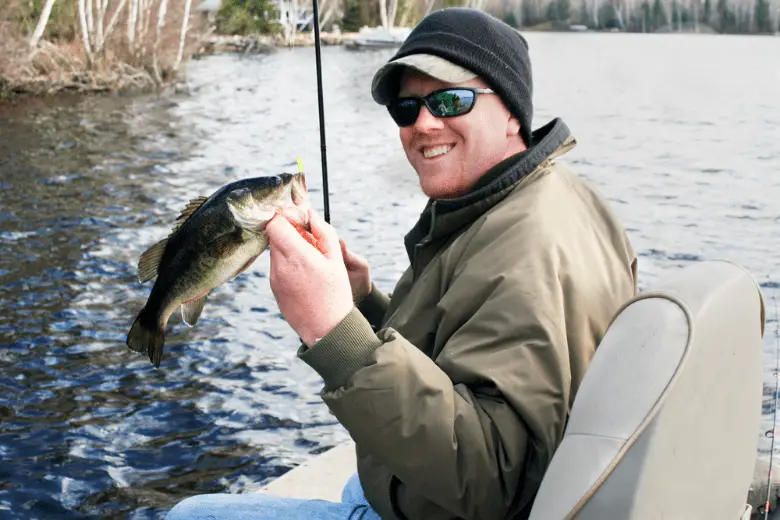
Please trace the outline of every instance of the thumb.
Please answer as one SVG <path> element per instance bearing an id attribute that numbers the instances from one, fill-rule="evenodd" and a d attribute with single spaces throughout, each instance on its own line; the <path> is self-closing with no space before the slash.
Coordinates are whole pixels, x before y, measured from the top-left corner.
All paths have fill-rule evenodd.
<path id="1" fill-rule="evenodd" d="M 341 246 L 335 228 L 324 221 L 315 211 L 310 210 L 310 223 L 312 235 L 317 239 L 320 249 L 327 258 L 342 258 L 342 253 Z"/>
<path id="2" fill-rule="evenodd" d="M 286 256 L 294 255 L 298 249 L 295 246 L 295 240 L 303 240 L 290 222 L 285 218 L 277 215 L 269 221 L 266 227 L 266 232 L 272 252 Z"/>

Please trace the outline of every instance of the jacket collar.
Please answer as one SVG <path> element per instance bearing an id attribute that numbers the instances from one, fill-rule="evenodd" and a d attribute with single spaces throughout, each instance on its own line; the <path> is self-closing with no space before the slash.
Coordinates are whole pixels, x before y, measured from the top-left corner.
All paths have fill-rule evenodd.
<path id="1" fill-rule="evenodd" d="M 505 197 L 517 183 L 545 163 L 566 152 L 575 146 L 576 142 L 565 123 L 558 117 L 532 133 L 532 146 L 526 150 L 502 161 L 486 172 L 468 193 L 459 198 L 435 200 L 429 199 L 417 222 L 404 238 L 405 245 L 412 267 L 418 272 L 416 264 L 420 259 L 423 247 L 444 241 L 457 230 L 470 224 Z"/>

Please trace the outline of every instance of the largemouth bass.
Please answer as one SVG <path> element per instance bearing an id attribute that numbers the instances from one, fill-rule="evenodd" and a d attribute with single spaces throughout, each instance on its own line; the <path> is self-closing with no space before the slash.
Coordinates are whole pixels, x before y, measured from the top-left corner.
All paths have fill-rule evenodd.
<path id="1" fill-rule="evenodd" d="M 225 185 L 210 196 L 192 199 L 177 219 L 177 223 L 168 237 L 153 245 L 141 255 L 138 265 L 138 278 L 141 283 L 156 278 L 147 302 L 136 318 L 127 337 L 126 344 L 131 350 L 147 354 L 155 367 L 159 367 L 162 358 L 166 326 L 171 315 L 180 308 L 183 321 L 189 326 L 195 326 L 202 312 L 209 292 L 245 271 L 268 247 L 268 240 L 265 230 L 267 223 L 276 215 L 281 215 L 288 219 L 309 242 L 317 246 L 309 230 L 309 204 L 304 173 L 278 175 L 245 179 Z"/>

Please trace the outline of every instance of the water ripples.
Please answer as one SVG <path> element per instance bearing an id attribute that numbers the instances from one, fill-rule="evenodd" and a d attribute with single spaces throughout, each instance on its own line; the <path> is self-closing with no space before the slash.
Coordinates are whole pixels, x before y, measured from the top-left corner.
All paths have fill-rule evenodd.
<path id="1" fill-rule="evenodd" d="M 263 255 L 248 272 L 212 292 L 197 327 L 186 327 L 177 313 L 170 319 L 162 366 L 154 371 L 147 358 L 124 347 L 125 335 L 152 287 L 136 280 L 136 263 L 142 251 L 166 235 L 185 202 L 240 177 L 290 171 L 301 156 L 316 207 L 323 209 L 314 49 L 283 49 L 266 56 L 215 56 L 192 63 L 187 92 L 170 97 L 56 98 L 0 107 L 0 377 L 0 518 L 159 518 L 176 502 L 195 493 L 250 490 L 348 437 L 318 397 L 322 382 L 295 354 L 299 339 L 280 316 L 268 285 L 268 255 Z M 770 298 L 778 289 L 779 157 L 776 151 L 780 112 L 774 100 L 778 80 L 761 65 L 775 55 L 770 39 L 752 40 L 749 49 L 740 38 L 615 35 L 532 34 L 528 35 L 535 62 L 536 126 L 561 115 L 581 144 L 565 158 L 575 170 L 599 186 L 625 224 L 640 257 L 640 289 L 665 272 L 697 261 L 726 257 L 747 266 Z M 408 263 L 402 239 L 425 203 L 399 144 L 396 127 L 369 95 L 371 76 L 392 51 L 354 53 L 331 47 L 322 49 L 332 221 L 349 246 L 369 259 L 376 284 L 389 291 Z M 693 75 L 691 64 L 721 60 L 726 48 L 741 55 L 726 78 L 707 67 Z M 774 386 L 773 365 L 765 371 L 765 398 L 770 403 Z M 766 345 L 767 367 L 775 358 L 770 333 Z M 761 455 L 769 450 L 761 430 Z M 735 102 L 734 90 L 746 96 Z"/>

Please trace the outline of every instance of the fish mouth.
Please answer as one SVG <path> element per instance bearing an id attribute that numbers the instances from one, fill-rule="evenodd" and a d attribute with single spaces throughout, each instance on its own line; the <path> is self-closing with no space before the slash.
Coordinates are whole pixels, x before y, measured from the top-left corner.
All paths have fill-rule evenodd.
<path id="1" fill-rule="evenodd" d="M 310 223 L 309 211 L 310 207 L 305 177 L 304 173 L 284 173 L 277 177 L 281 182 L 277 188 L 264 193 L 262 191 L 256 192 L 242 193 L 238 196 L 229 198 L 227 202 L 230 211 L 236 223 L 242 228 L 249 232 L 256 233 L 263 233 L 268 223 L 277 215 L 281 215 L 292 223 L 302 227 L 308 230 Z"/>
<path id="2" fill-rule="evenodd" d="M 292 202 L 295 206 L 308 206 L 308 191 L 306 181 L 305 173 L 298 173 L 294 175 L 290 184 L 290 194 Z"/>
<path id="3" fill-rule="evenodd" d="M 301 172 L 293 175 L 289 187 L 289 202 L 284 205 L 281 210 L 281 214 L 291 222 L 308 229 L 310 221 L 309 214 L 310 207 L 307 187 L 305 174 Z"/>
<path id="4" fill-rule="evenodd" d="M 289 221 L 305 229 L 308 229 L 310 225 L 310 218 L 308 208 L 297 206 L 287 207 L 281 210 L 281 215 Z"/>

